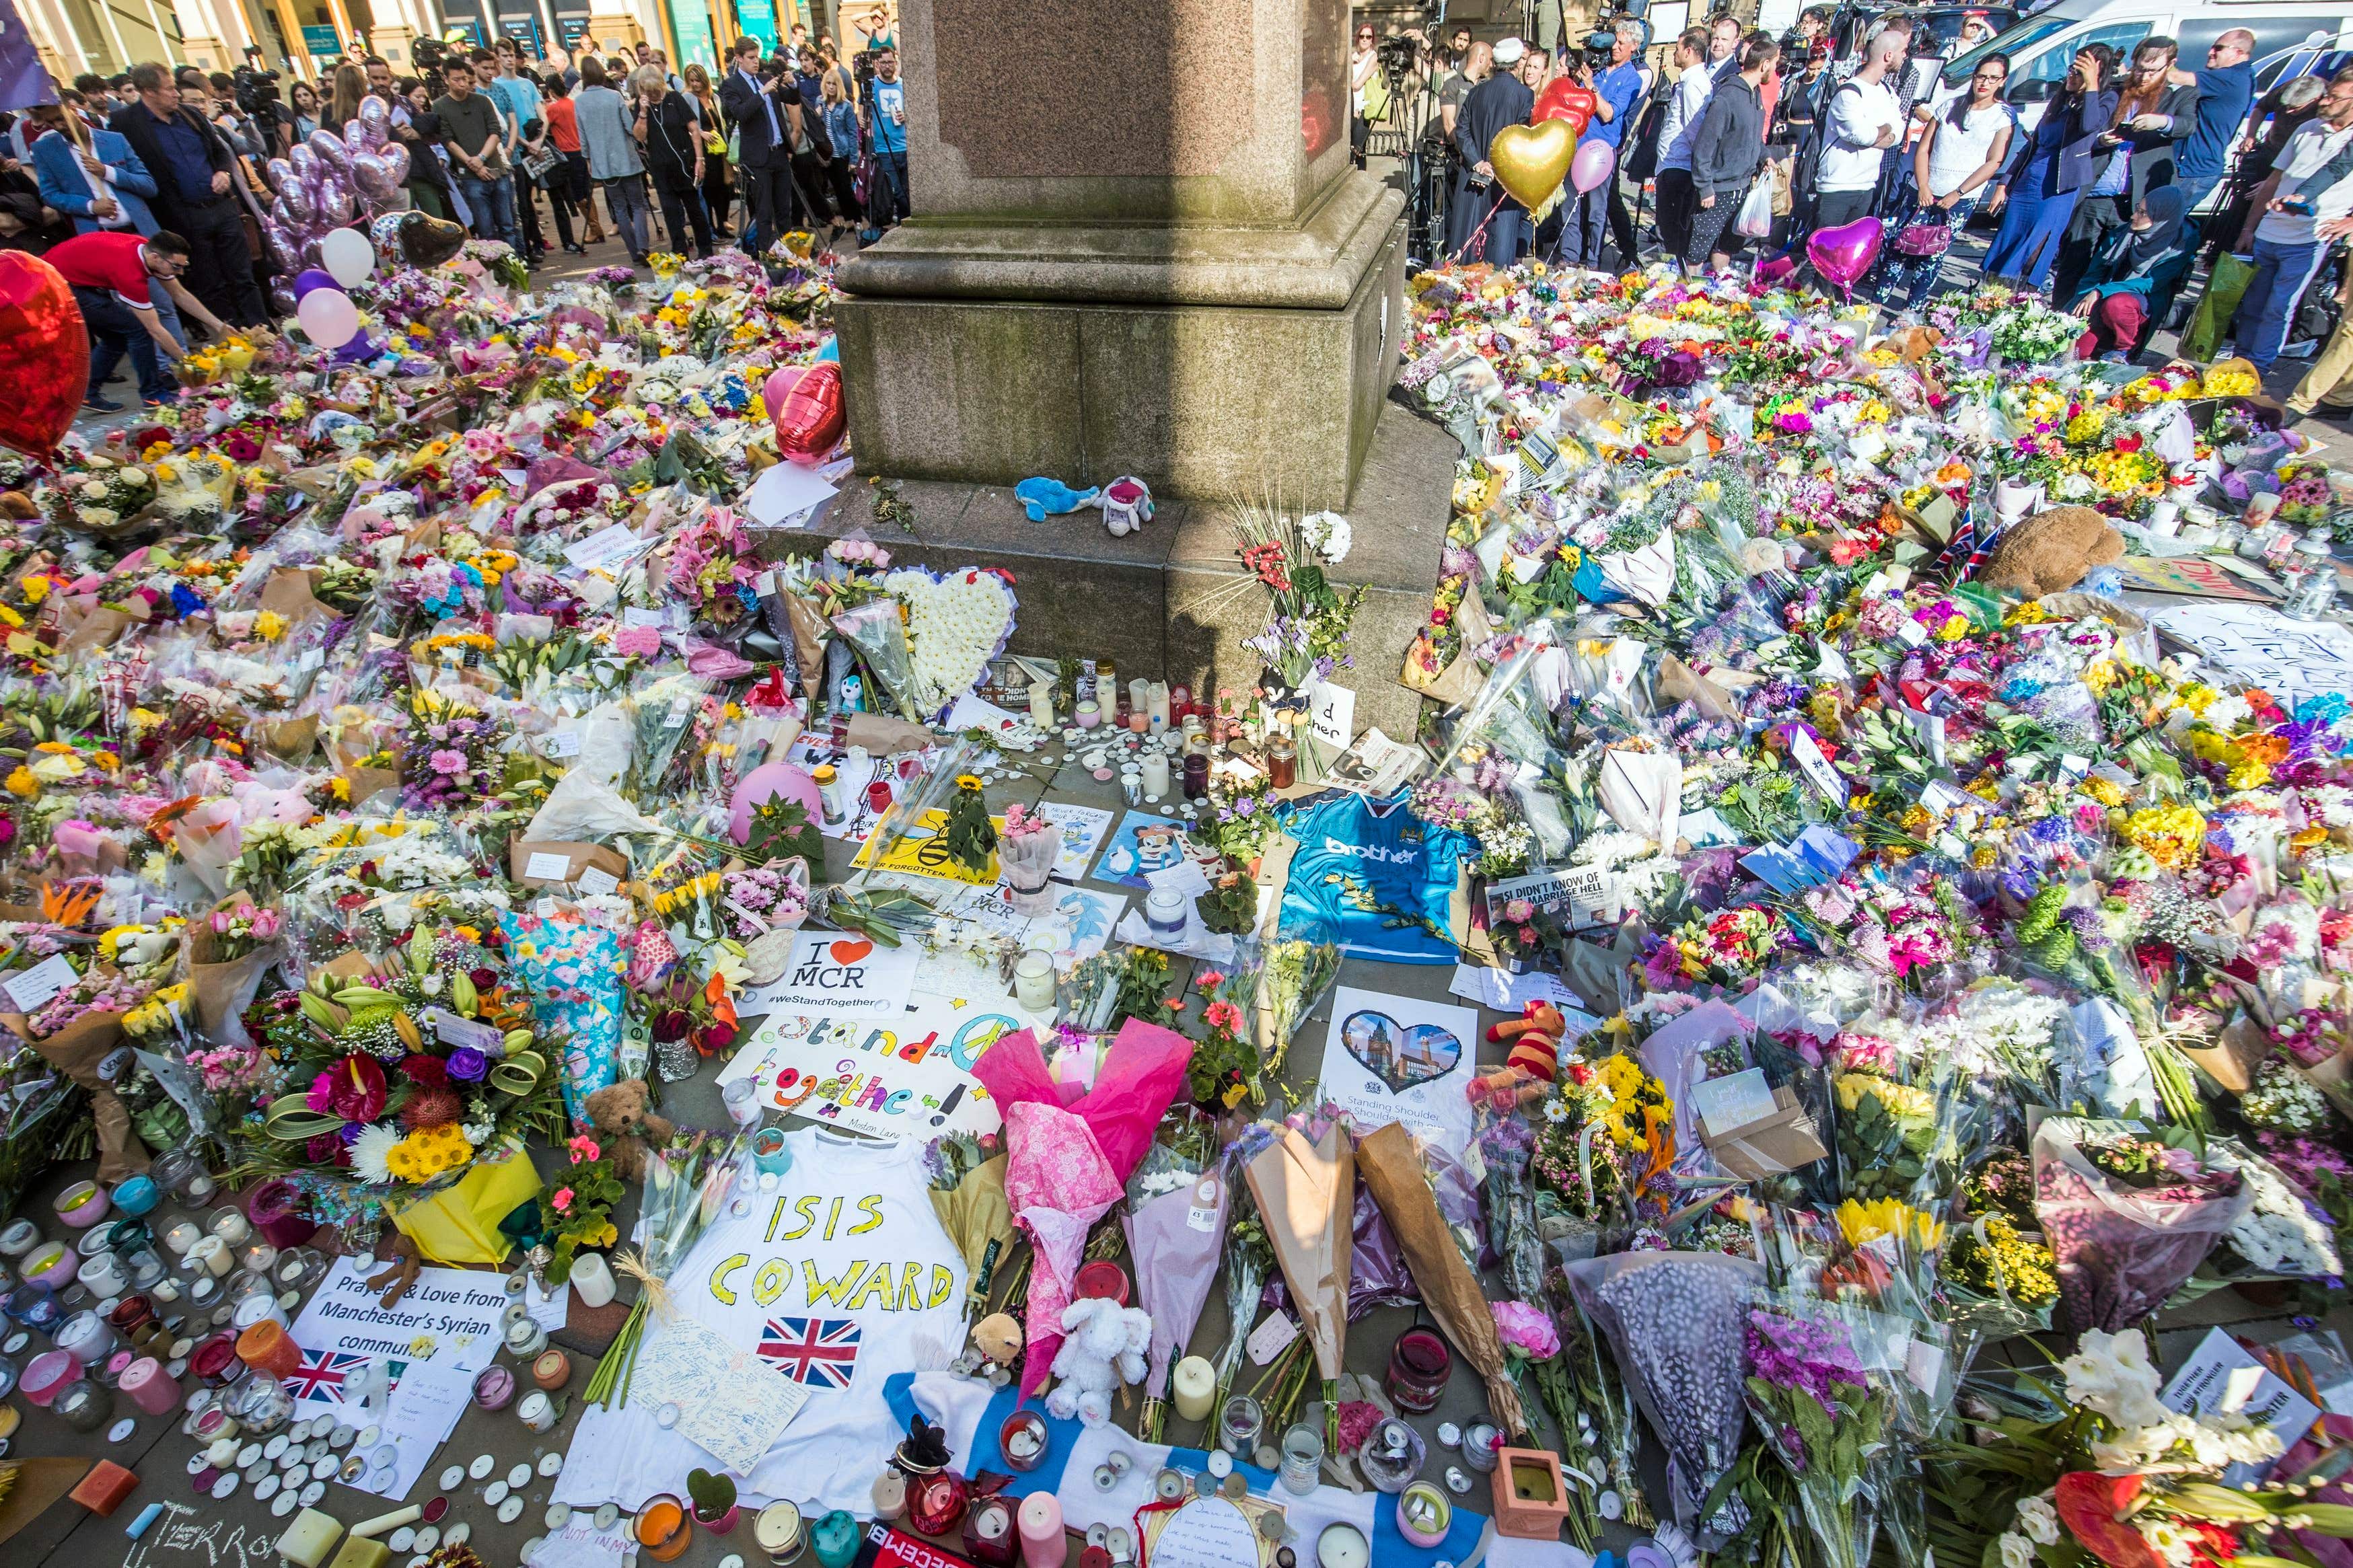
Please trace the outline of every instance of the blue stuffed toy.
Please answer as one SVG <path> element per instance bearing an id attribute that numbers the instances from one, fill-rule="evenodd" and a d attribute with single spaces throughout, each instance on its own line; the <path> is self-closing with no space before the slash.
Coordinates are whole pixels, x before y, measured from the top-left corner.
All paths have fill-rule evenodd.
<path id="1" fill-rule="evenodd" d="M 1044 521 L 1049 515 L 1067 514 L 1096 502 L 1101 489 L 1074 490 L 1057 480 L 1046 478 L 1032 478 L 1017 484 L 1014 492 L 1031 521 Z"/>

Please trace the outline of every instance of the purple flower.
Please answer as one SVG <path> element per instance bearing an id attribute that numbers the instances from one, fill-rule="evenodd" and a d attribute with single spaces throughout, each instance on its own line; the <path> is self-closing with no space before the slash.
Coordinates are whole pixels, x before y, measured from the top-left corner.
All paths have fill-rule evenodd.
<path id="1" fill-rule="evenodd" d="M 1829 1415 L 1836 1413 L 1837 1402 L 1831 1391 L 1833 1384 L 1864 1385 L 1865 1375 L 1841 1325 L 1791 1317 L 1768 1309 L 1754 1308 L 1749 1310 L 1746 1342 L 1751 1373 L 1773 1384 L 1810 1394 Z"/>
<path id="2" fill-rule="evenodd" d="M 471 1047 L 460 1047 L 453 1050 L 447 1061 L 448 1074 L 452 1079 L 465 1082 L 479 1082 L 487 1075 L 488 1061 L 482 1051 Z"/>
<path id="3" fill-rule="evenodd" d="M 1558 1333 L 1548 1315 L 1540 1309 L 1518 1300 L 1490 1303 L 1499 1336 L 1505 1346 L 1535 1361 L 1548 1361 L 1560 1352 Z"/>

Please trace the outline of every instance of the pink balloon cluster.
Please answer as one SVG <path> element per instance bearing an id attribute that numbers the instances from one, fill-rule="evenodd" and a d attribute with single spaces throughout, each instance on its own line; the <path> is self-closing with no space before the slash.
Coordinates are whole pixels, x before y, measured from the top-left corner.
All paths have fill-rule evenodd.
<path id="1" fill-rule="evenodd" d="M 348 122 L 343 138 L 323 128 L 290 148 L 286 157 L 269 161 L 269 174 L 279 194 L 264 221 L 265 237 L 280 274 L 289 277 L 322 265 L 321 245 L 327 234 L 362 216 L 372 216 L 392 209 L 410 169 L 407 148 L 389 139 L 390 111 L 382 100 L 372 96 L 362 100 L 360 117 Z M 280 306 L 291 310 L 290 293 Z"/>

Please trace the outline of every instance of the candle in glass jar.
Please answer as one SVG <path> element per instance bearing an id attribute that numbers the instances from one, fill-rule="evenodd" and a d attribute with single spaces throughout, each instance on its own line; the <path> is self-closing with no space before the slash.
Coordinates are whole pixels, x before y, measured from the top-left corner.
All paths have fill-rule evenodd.
<path id="1" fill-rule="evenodd" d="M 1101 709 L 1098 703 L 1092 700 L 1083 700 L 1077 703 L 1074 710 L 1074 721 L 1081 730 L 1092 730 L 1097 727 L 1101 721 Z"/>
<path id="2" fill-rule="evenodd" d="M 254 1238 L 237 1249 L 237 1260 L 241 1267 L 257 1274 L 266 1276 L 279 1256 L 279 1249 L 263 1239 Z"/>
<path id="3" fill-rule="evenodd" d="M 1132 714 L 1149 716 L 1149 695 L 1151 682 L 1139 677 L 1128 680 L 1126 687 L 1126 705 Z"/>
<path id="4" fill-rule="evenodd" d="M 210 1233 L 228 1246 L 234 1247 L 244 1243 L 251 1233 L 251 1225 L 243 1211 L 232 1205 L 225 1205 L 213 1212 L 206 1225 Z"/>
<path id="5" fill-rule="evenodd" d="M 1032 724 L 1042 730 L 1050 730 L 1054 724 L 1055 707 L 1053 684 L 1041 680 L 1032 683 L 1029 692 L 1029 708 Z"/>
<path id="6" fill-rule="evenodd" d="M 1052 956 L 1041 951 L 1033 949 L 1025 952 L 1016 964 L 1014 978 L 1016 999 L 1021 1007 L 1031 1012 L 1047 1012 L 1054 1006 L 1057 978 Z"/>
<path id="7" fill-rule="evenodd" d="M 1216 1378 L 1215 1368 L 1209 1361 L 1200 1356 L 1187 1356 L 1174 1368 L 1172 1384 L 1175 1402 L 1179 1417 L 1188 1421 L 1206 1421 L 1213 1406 Z"/>
<path id="8" fill-rule="evenodd" d="M 182 1220 L 168 1227 L 163 1238 L 167 1248 L 175 1255 L 185 1256 L 204 1235 L 203 1231 L 193 1220 Z"/>
<path id="9" fill-rule="evenodd" d="M 1335 1522 L 1326 1526 L 1317 1538 L 1316 1555 L 1318 1568 L 1368 1568 L 1370 1558 L 1368 1544 L 1363 1532 L 1351 1523 Z"/>
<path id="10" fill-rule="evenodd" d="M 217 1234 L 201 1237 L 187 1250 L 186 1258 L 191 1270 L 200 1268 L 214 1278 L 226 1277 L 230 1271 L 235 1262 L 229 1243 Z"/>
<path id="11" fill-rule="evenodd" d="M 1189 800 L 1198 800 L 1207 796 L 1208 790 L 1209 758 L 1205 752 L 1196 752 L 1184 758 L 1184 795 Z"/>

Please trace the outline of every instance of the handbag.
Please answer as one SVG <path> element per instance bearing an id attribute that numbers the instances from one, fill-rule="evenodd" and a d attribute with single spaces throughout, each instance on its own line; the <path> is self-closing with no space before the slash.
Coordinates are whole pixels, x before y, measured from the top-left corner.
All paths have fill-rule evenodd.
<path id="1" fill-rule="evenodd" d="M 1924 220 L 1905 226 L 1895 237 L 1894 247 L 1899 254 L 1924 258 L 1937 257 L 1947 253 L 1952 243 L 1952 227 L 1947 220 Z"/>
<path id="2" fill-rule="evenodd" d="M 533 180 L 543 184 L 549 174 L 563 163 L 563 154 L 550 144 L 535 153 L 526 153 L 522 159 L 522 166 Z"/>

